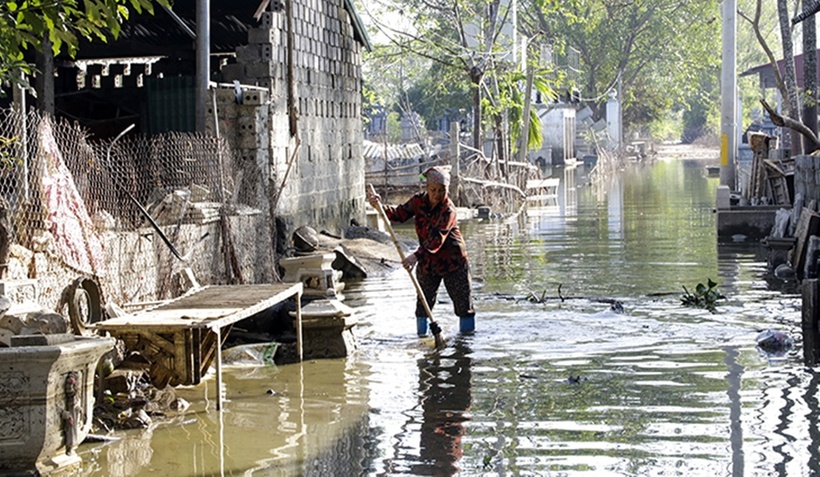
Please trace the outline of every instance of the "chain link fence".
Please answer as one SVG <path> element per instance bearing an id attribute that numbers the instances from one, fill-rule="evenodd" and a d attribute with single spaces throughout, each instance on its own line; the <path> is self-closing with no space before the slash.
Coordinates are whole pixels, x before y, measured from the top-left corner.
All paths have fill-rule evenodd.
<path id="1" fill-rule="evenodd" d="M 5 280 L 38 279 L 39 304 L 58 310 L 63 291 L 78 276 L 92 277 L 98 281 L 106 299 L 120 304 L 169 298 L 179 292 L 184 269 L 193 268 L 198 279 L 206 283 L 217 283 L 226 281 L 226 263 L 221 262 L 228 212 L 235 216 L 240 209 L 248 216 L 261 214 L 252 204 L 237 203 L 232 176 L 233 156 L 225 141 L 216 137 L 182 133 L 172 133 L 150 136 L 134 134 L 108 141 L 93 141 L 83 128 L 71 122 L 33 113 L 21 114 L 8 108 L 0 112 L 0 239 L 5 234 L 6 257 L 0 257 Z"/>

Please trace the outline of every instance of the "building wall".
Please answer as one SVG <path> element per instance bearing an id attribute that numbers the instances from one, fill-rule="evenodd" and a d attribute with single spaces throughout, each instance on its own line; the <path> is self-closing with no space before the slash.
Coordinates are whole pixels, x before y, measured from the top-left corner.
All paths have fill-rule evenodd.
<path id="1" fill-rule="evenodd" d="M 257 86 L 242 88 L 243 104 L 237 104 L 234 89 L 223 89 L 218 92 L 217 107 L 221 128 L 238 153 L 237 170 L 242 174 L 240 196 L 255 197 L 254 203 L 268 203 L 280 186 L 284 184 L 275 213 L 287 228 L 287 238 L 296 227 L 305 225 L 338 233 L 354 218 L 364 222 L 364 162 L 362 153 L 361 60 L 361 44 L 355 39 L 350 17 L 341 0 L 297 0 L 293 3 L 294 29 L 294 75 L 299 116 L 298 127 L 301 142 L 290 171 L 288 165 L 297 145 L 289 133 L 287 57 L 287 26 L 285 12 L 264 12 L 260 27 L 249 31 L 249 44 L 237 50 L 236 62 L 222 68 L 222 81 Z"/>
<path id="2" fill-rule="evenodd" d="M 554 165 L 560 165 L 575 157 L 574 145 L 575 137 L 575 110 L 571 107 L 554 107 L 545 111 L 538 111 L 541 121 L 543 140 L 542 150 L 530 153 L 530 157 L 536 158 L 542 156 L 550 163 Z"/>

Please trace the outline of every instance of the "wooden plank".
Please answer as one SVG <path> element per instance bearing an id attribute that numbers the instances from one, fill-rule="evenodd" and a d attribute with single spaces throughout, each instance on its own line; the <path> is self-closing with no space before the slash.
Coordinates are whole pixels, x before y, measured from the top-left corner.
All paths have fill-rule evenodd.
<path id="1" fill-rule="evenodd" d="M 301 283 L 289 284 L 229 285 L 204 287 L 181 297 L 134 314 L 116 318 L 96 324 L 96 328 L 107 331 L 119 328 L 127 328 L 137 326 L 149 326 L 156 330 L 166 330 L 171 331 L 177 328 L 224 326 L 234 323 L 296 295 L 301 287 Z"/>
<path id="2" fill-rule="evenodd" d="M 805 253 L 809 242 L 808 238 L 812 235 L 817 235 L 820 230 L 820 214 L 811 209 L 804 207 L 801 212 L 795 231 L 796 243 L 792 253 L 792 265 L 796 273 L 800 276 L 804 267 Z"/>
<path id="3" fill-rule="evenodd" d="M 557 188 L 560 183 L 560 178 L 548 178 L 546 179 L 539 179 L 527 180 L 526 185 L 526 189 L 530 190 L 530 189 L 553 188 Z"/>
<path id="4" fill-rule="evenodd" d="M 781 176 L 785 176 L 786 172 L 773 161 L 769 159 L 765 159 L 767 160 L 764 160 L 765 165 L 772 170 L 772 171 Z"/>
<path id="5" fill-rule="evenodd" d="M 791 201 L 788 195 L 788 188 L 785 176 L 778 176 L 768 178 L 770 190 L 772 191 L 772 197 L 774 201 L 774 204 L 781 205 L 790 205 Z"/>
<path id="6" fill-rule="evenodd" d="M 550 203 L 557 203 L 558 199 L 557 190 L 560 183 L 560 178 L 548 178 L 546 179 L 528 180 L 526 184 L 527 197 L 526 198 L 527 202 L 536 202 L 542 205 L 546 205 Z"/>

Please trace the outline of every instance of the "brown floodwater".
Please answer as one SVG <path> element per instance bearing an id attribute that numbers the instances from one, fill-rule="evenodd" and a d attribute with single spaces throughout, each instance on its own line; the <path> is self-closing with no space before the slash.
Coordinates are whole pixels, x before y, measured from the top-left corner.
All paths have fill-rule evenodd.
<path id="1" fill-rule="evenodd" d="M 463 222 L 472 262 L 477 315 L 475 335 L 461 336 L 446 292 L 435 309 L 449 344 L 437 353 L 414 335 L 413 288 L 404 270 L 346 285 L 344 302 L 356 310 L 358 350 L 350 358 L 280 366 L 227 367 L 224 372 L 225 411 L 216 412 L 213 375 L 199 386 L 177 390 L 193 404 L 185 414 L 142 430 L 117 433 L 119 442 L 82 444 L 83 475 L 266 476 L 352 476 L 356 475 L 631 476 L 642 475 L 778 476 L 807 475 L 819 472 L 817 372 L 802 365 L 799 287 L 777 279 L 766 268 L 766 250 L 757 242 L 717 243 L 713 210 L 718 179 L 706 176 L 706 161 L 678 159 L 630 169 L 604 184 L 590 185 L 585 168 L 552 171 L 561 179 L 558 204 L 511 218 Z M 725 297 L 714 312 L 681 306 L 684 285 L 690 292 L 711 278 Z M 782 356 L 766 355 L 755 346 L 758 333 L 768 329 L 789 333 L 797 344 Z M 614 300 L 622 304 L 623 313 L 610 309 Z"/>

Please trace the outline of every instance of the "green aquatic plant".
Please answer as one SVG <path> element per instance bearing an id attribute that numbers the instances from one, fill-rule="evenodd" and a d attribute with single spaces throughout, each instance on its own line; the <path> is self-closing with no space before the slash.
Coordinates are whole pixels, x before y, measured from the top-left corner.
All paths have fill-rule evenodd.
<path id="1" fill-rule="evenodd" d="M 685 292 L 681 299 L 683 305 L 689 307 L 701 308 L 706 309 L 713 313 L 716 313 L 716 306 L 718 301 L 726 298 L 717 288 L 717 283 L 713 282 L 711 279 L 707 278 L 707 284 L 698 283 L 695 289 L 695 293 L 690 293 L 686 286 L 682 286 Z"/>

